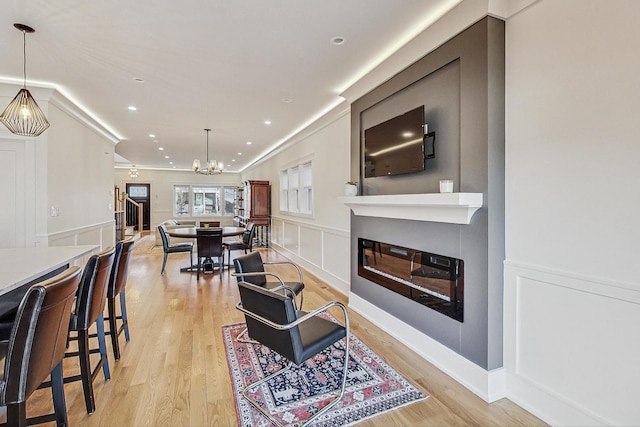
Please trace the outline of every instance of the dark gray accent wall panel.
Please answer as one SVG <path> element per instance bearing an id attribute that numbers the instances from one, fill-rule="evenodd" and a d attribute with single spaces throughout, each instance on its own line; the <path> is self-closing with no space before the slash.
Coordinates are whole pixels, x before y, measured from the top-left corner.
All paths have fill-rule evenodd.
<path id="1" fill-rule="evenodd" d="M 455 192 L 481 192 L 484 197 L 483 207 L 477 211 L 469 225 L 351 216 L 351 272 L 352 292 L 422 332 L 487 370 L 502 367 L 502 277 L 504 254 L 504 21 L 487 16 L 352 104 L 351 148 L 352 152 L 352 177 L 359 177 L 362 195 L 438 192 L 439 179 L 453 179 Z M 465 264 L 465 303 L 463 324 L 457 321 L 394 293 L 357 275 L 357 237 L 362 237 L 463 259 Z M 427 164 L 425 171 L 407 175 L 362 179 L 362 135 L 366 128 L 405 112 L 419 105 L 425 105 L 425 115 L 431 130 L 436 130 L 436 161 Z"/>

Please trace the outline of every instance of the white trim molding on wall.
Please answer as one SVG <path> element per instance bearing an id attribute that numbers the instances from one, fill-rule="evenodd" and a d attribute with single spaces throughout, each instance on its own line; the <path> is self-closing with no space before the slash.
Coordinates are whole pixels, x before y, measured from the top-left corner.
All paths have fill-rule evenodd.
<path id="1" fill-rule="evenodd" d="M 582 425 L 640 425 L 640 408 L 637 404 L 637 397 L 640 393 L 640 376 L 638 326 L 640 322 L 640 283 L 621 283 L 597 277 L 591 277 L 519 263 L 507 261 L 505 265 L 504 316 L 504 366 L 506 373 L 506 397 L 553 425 L 577 426 Z"/>
<path id="2" fill-rule="evenodd" d="M 408 347 L 429 362 L 484 400 L 490 403 L 505 397 L 505 373 L 503 368 L 487 371 L 440 343 L 359 296 L 353 293 L 349 293 L 349 308 L 357 312 Z"/>
<path id="3" fill-rule="evenodd" d="M 36 238 L 36 246 L 47 246 L 90 245 L 99 245 L 102 250 L 115 244 L 115 220 L 110 220 L 104 222 L 62 231 L 53 233 L 46 235 L 38 235 Z"/>
<path id="4" fill-rule="evenodd" d="M 350 257 L 349 253 L 350 243 L 350 234 L 348 230 L 341 230 L 319 226 L 295 219 L 272 216 L 271 223 L 270 244 L 271 248 L 296 262 L 326 283 L 345 295 L 349 294 L 350 286 Z"/>

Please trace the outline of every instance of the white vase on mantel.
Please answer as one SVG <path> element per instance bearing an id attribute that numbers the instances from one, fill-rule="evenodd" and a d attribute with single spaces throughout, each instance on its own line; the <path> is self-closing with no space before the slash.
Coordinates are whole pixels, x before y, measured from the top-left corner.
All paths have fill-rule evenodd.
<path id="1" fill-rule="evenodd" d="M 345 196 L 357 196 L 358 190 L 357 186 L 352 184 L 345 184 L 344 193 Z"/>

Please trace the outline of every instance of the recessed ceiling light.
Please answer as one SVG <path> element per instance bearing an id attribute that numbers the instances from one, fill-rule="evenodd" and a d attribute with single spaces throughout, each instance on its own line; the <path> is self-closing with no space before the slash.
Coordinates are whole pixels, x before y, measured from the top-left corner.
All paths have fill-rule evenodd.
<path id="1" fill-rule="evenodd" d="M 162 147 L 157 148 L 161 151 L 162 151 L 165 149 Z"/>
<path id="2" fill-rule="evenodd" d="M 251 141 L 247 141 L 246 144 L 248 145 L 252 145 L 252 142 Z"/>
<path id="3" fill-rule="evenodd" d="M 336 45 L 341 45 L 345 43 L 345 38 L 340 36 L 335 36 L 337 37 L 334 37 L 330 40 L 331 44 Z"/>
<path id="4" fill-rule="evenodd" d="M 151 138 L 155 138 L 155 134 L 149 134 L 150 139 Z"/>
<path id="5" fill-rule="evenodd" d="M 155 138 L 152 142 L 156 143 L 160 142 L 156 139 Z"/>
<path id="6" fill-rule="evenodd" d="M 292 99 L 288 98 L 283 98 L 280 100 L 284 103 L 291 103 L 292 101 Z"/>
<path id="7" fill-rule="evenodd" d="M 232 162 L 235 162 L 237 160 L 233 159 L 232 158 Z"/>
<path id="8" fill-rule="evenodd" d="M 167 155 L 163 156 L 166 158 L 164 159 L 168 159 L 171 157 Z"/>
<path id="9" fill-rule="evenodd" d="M 264 123 L 266 125 L 270 125 L 273 123 L 269 120 L 265 120 Z"/>
<path id="10" fill-rule="evenodd" d="M 140 78 L 134 78 L 134 82 L 135 81 L 138 83 L 144 83 L 144 79 Z"/>
<path id="11" fill-rule="evenodd" d="M 168 163 L 171 165 L 174 163 L 172 161 Z"/>
<path id="12" fill-rule="evenodd" d="M 135 111 L 138 109 L 134 106 L 128 106 L 128 109 L 131 111 Z"/>
<path id="13" fill-rule="evenodd" d="M 242 155 L 242 152 L 239 152 L 236 154 L 241 155 Z"/>

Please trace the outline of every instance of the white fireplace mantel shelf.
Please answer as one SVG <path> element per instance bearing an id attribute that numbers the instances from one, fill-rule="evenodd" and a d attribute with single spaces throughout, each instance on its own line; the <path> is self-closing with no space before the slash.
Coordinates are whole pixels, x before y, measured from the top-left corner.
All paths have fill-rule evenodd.
<path id="1" fill-rule="evenodd" d="M 461 224 L 469 224 L 475 212 L 482 207 L 483 199 L 483 193 L 430 193 L 426 194 L 408 194 L 340 197 L 341 201 L 352 209 L 354 215 L 375 217 L 439 222 Z"/>

